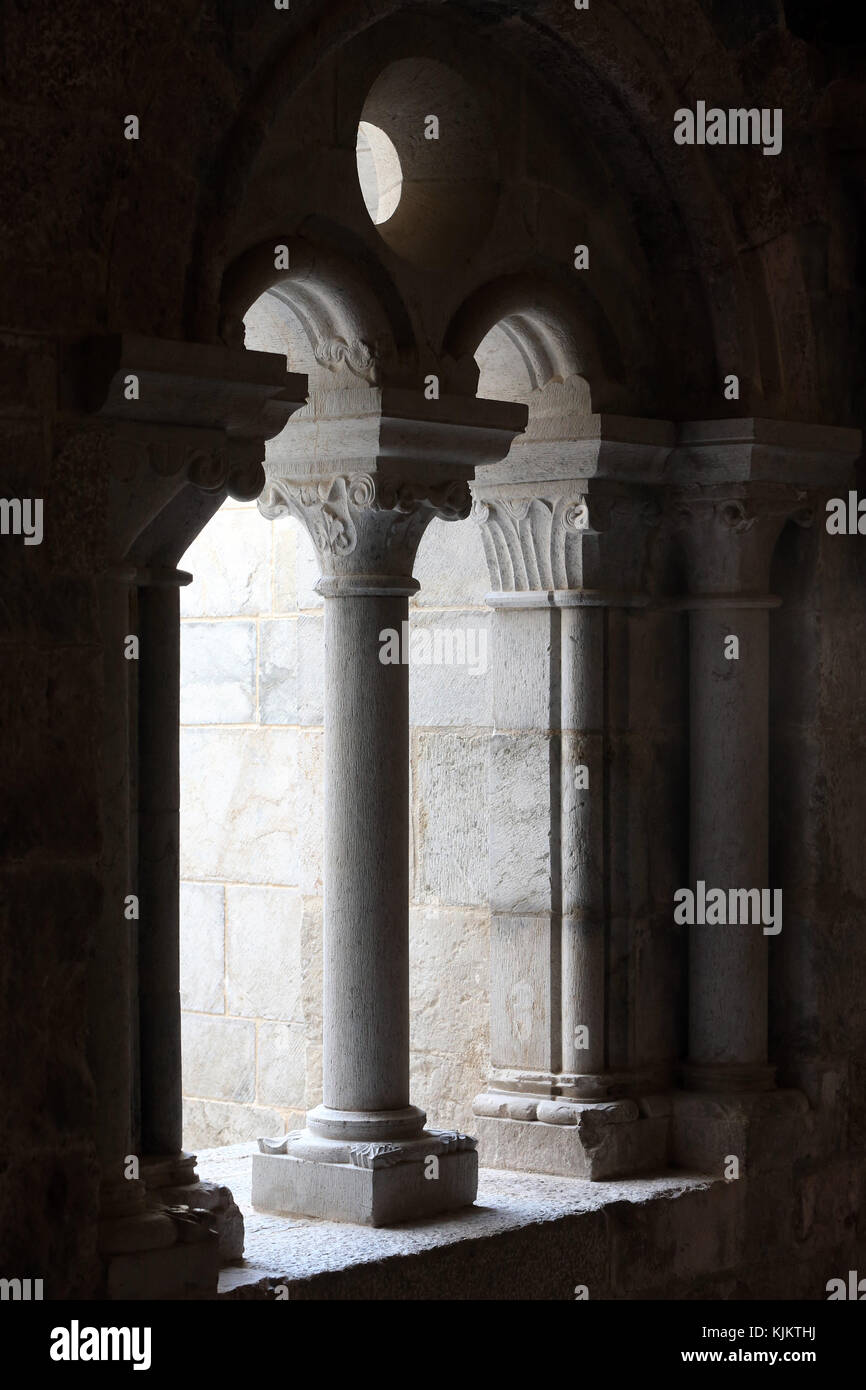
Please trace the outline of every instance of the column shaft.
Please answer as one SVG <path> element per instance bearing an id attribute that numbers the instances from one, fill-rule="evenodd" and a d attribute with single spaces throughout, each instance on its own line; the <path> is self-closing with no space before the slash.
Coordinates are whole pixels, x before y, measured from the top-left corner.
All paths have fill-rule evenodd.
<path id="1" fill-rule="evenodd" d="M 690 614 L 691 706 L 691 876 L 712 888 L 767 888 L 768 800 L 768 610 L 729 608 L 696 609 Z M 690 930 L 690 1060 L 699 1064 L 763 1064 L 767 1056 L 767 940 L 759 924 L 695 925 Z M 725 643 L 728 636 L 739 637 L 739 660 L 725 658 Z"/>
<path id="2" fill-rule="evenodd" d="M 181 1025 L 179 971 L 179 682 L 180 646 L 179 593 L 176 582 L 139 588 L 140 685 L 139 758 L 139 872 L 140 878 L 139 981 L 142 1149 L 146 1155 L 178 1154 L 182 1146 Z"/>
<path id="3" fill-rule="evenodd" d="M 408 665 L 381 663 L 379 634 L 388 628 L 400 635 L 409 612 L 406 594 L 327 596 L 325 604 L 326 695 L 325 720 L 324 1055 L 324 1106 L 335 1110 L 360 1111 L 397 1110 L 409 1105 L 408 824 L 409 758 Z"/>
<path id="4" fill-rule="evenodd" d="M 605 775 L 604 758 L 604 608 L 578 606 L 561 609 L 561 714 L 562 736 L 561 849 L 562 883 L 562 1070 L 567 1073 L 598 1073 L 605 1067 L 605 873 L 604 828 Z"/>

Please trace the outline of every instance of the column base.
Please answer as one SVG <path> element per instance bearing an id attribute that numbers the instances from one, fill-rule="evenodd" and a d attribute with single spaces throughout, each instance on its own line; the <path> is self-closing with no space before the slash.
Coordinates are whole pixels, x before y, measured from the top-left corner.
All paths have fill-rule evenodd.
<path id="1" fill-rule="evenodd" d="M 668 1162 L 671 1101 L 664 1095 L 646 1097 L 639 1103 L 633 1099 L 604 1102 L 589 1102 L 489 1092 L 477 1097 L 474 1106 L 480 1158 L 485 1167 L 552 1174 L 596 1181 L 664 1170 Z"/>
<path id="2" fill-rule="evenodd" d="M 478 1161 L 474 1139 L 454 1131 L 425 1131 L 413 1141 L 352 1143 L 325 1139 L 307 1130 L 292 1132 L 280 1141 L 259 1140 L 261 1152 L 252 1157 L 252 1206 L 270 1212 L 304 1215 L 371 1226 L 386 1226 L 472 1205 L 476 1197 Z"/>
<path id="3" fill-rule="evenodd" d="M 147 1190 L 146 1205 L 152 1213 L 166 1212 L 182 1216 L 185 1208 L 208 1214 L 217 1234 L 220 1265 L 224 1265 L 242 1259 L 244 1244 L 244 1227 L 243 1216 L 228 1188 L 219 1184 L 199 1179 L 195 1169 L 196 1158 L 194 1154 L 182 1152 L 174 1155 L 145 1157 L 142 1161 L 141 1173 Z"/>
<path id="4" fill-rule="evenodd" d="M 113 1300 L 146 1299 L 210 1299 L 216 1294 L 220 1262 L 219 1240 L 211 1217 L 198 1199 L 197 1184 L 161 1189 L 161 1198 L 155 1200 L 147 1187 L 147 1172 L 142 1179 L 103 1185 L 98 1243 L 104 1265 L 106 1297 Z M 179 1177 L 188 1174 L 194 1159 L 186 1154 L 180 1170 L 173 1169 L 166 1159 L 164 1171 L 174 1171 Z M 183 1193 L 182 1200 L 175 1201 L 175 1193 Z"/>

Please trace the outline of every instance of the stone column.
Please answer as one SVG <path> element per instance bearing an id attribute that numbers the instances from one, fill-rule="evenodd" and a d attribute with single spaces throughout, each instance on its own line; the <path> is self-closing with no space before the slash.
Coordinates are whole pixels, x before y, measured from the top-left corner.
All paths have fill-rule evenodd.
<path id="1" fill-rule="evenodd" d="M 668 1132 L 664 1116 L 642 1116 L 635 1096 L 660 1088 L 658 1068 L 642 1067 L 630 1044 L 638 1003 L 628 986 L 628 969 L 613 970 L 617 949 L 628 954 L 638 914 L 645 913 L 644 889 L 631 875 L 629 824 L 612 824 L 613 813 L 634 816 L 633 763 L 638 736 L 630 726 L 629 687 L 635 676 L 630 625 L 651 600 L 646 571 L 648 538 L 661 515 L 654 489 L 641 482 L 619 483 L 597 475 L 569 482 L 476 484 L 477 508 L 494 585 L 497 688 L 491 765 L 492 1063 L 488 1089 L 474 1101 L 483 1160 L 492 1166 L 526 1168 L 585 1177 L 606 1177 L 663 1163 Z"/>
<path id="2" fill-rule="evenodd" d="M 93 416 L 87 429 L 105 457 L 109 564 L 102 579 L 102 644 L 105 674 L 103 862 L 106 901 L 89 988 L 91 1064 L 96 1088 L 102 1189 L 100 1251 L 106 1257 L 106 1285 L 109 1297 L 149 1297 L 155 1287 L 165 1296 L 190 1296 L 214 1289 L 219 1261 L 242 1253 L 243 1222 L 227 1188 L 195 1181 L 195 1158 L 181 1149 L 177 821 L 178 669 L 179 631 L 176 561 L 228 494 L 250 500 L 262 490 L 264 444 L 304 402 L 307 379 L 286 373 L 282 356 L 230 350 L 219 345 L 161 341 L 131 335 L 89 341 L 78 355 L 80 406 Z M 138 660 L 126 660 L 125 641 L 131 635 L 139 640 Z M 138 899 L 138 918 L 127 913 L 128 900 Z M 140 1163 L 141 1181 L 128 1176 L 135 1161 Z"/>
<path id="3" fill-rule="evenodd" d="M 690 673 L 690 888 L 733 890 L 768 889 L 769 612 L 779 601 L 767 592 L 773 550 L 786 518 L 797 509 L 797 495 L 782 486 L 752 484 L 698 488 L 678 502 L 689 575 Z M 767 1060 L 767 994 L 768 938 L 761 923 L 694 923 L 689 930 L 689 1059 L 682 1076 L 688 1089 L 745 1092 L 772 1088 L 775 1070 Z"/>
<path id="4" fill-rule="evenodd" d="M 182 1154 L 181 1019 L 179 965 L 179 809 L 180 587 L 190 582 L 193 576 L 167 568 L 141 572 L 138 576 L 139 689 L 138 708 L 138 872 L 140 903 L 138 970 L 139 1008 L 140 1121 L 142 1153 L 150 1157 L 172 1157 L 175 1183 L 192 1179 L 195 1157 Z"/>
<path id="5" fill-rule="evenodd" d="M 803 906 L 782 901 L 780 917 L 769 923 L 744 900 L 748 890 L 768 890 L 770 911 L 778 884 L 769 882 L 769 630 L 778 599 L 769 592 L 774 549 L 785 522 L 810 523 L 817 491 L 843 482 L 861 443 L 857 432 L 771 420 L 730 420 L 683 423 L 672 459 L 671 479 L 683 486 L 672 497 L 673 523 L 681 532 L 688 584 L 690 690 L 690 870 L 687 887 L 705 907 L 689 927 L 689 1050 L 680 1090 L 673 1094 L 672 1156 L 676 1163 L 731 1178 L 751 1176 L 809 1150 L 810 1110 L 802 1092 L 775 1088 L 775 1069 L 768 1055 L 768 951 L 786 952 L 785 913 Z M 743 905 L 730 912 L 731 890 L 739 890 Z M 720 921 L 715 913 L 720 898 L 726 909 Z"/>
<path id="6" fill-rule="evenodd" d="M 290 512 L 305 524 L 317 549 L 323 573 L 318 586 L 325 599 L 325 815 L 323 1104 L 308 1113 L 306 1128 L 275 1141 L 263 1139 L 253 1161 L 253 1204 L 259 1207 L 382 1226 L 473 1203 L 477 1182 L 475 1140 L 458 1133 L 425 1130 L 425 1113 L 410 1103 L 408 921 L 409 732 L 408 669 L 397 648 L 408 616 L 408 596 L 419 588 L 411 573 L 418 544 L 432 517 L 464 518 L 470 510 L 467 457 L 505 453 L 521 413 L 518 408 L 476 401 L 422 402 L 412 392 L 374 393 L 380 415 L 378 457 L 370 471 L 332 474 L 308 479 L 272 477 L 262 508 L 269 517 Z M 453 464 L 436 466 L 439 440 Z M 402 457 L 396 464 L 388 444 L 392 432 Z M 343 419 L 339 436 L 344 446 L 350 442 Z"/>
<path id="7" fill-rule="evenodd" d="M 100 1248 L 103 1252 L 172 1244 L 175 1234 L 171 1222 L 146 1212 L 144 1183 L 128 1165 L 141 1154 L 135 1133 L 136 1075 L 132 1060 L 134 1031 L 136 934 L 134 921 L 124 909 L 135 882 L 135 833 L 130 821 L 131 778 L 130 759 L 130 725 L 135 666 L 124 658 L 125 642 L 133 627 L 131 595 L 134 568 L 117 565 L 100 579 L 105 725 L 101 756 L 103 817 L 106 829 L 103 859 L 103 908 L 97 927 L 96 949 L 88 978 L 88 1052 L 98 1103 L 97 1120 L 97 1153 L 101 1174 L 100 1211 Z"/>

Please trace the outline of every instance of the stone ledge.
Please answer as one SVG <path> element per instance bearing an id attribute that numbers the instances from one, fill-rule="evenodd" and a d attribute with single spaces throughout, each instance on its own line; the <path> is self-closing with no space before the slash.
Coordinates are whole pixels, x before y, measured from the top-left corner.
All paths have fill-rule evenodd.
<path id="1" fill-rule="evenodd" d="M 244 1215 L 246 1231 L 245 1264 L 220 1273 L 219 1298 L 271 1300 L 281 1285 L 291 1298 L 574 1298 L 575 1285 L 586 1284 L 591 1298 L 610 1297 L 611 1268 L 620 1239 L 618 1230 L 624 1203 L 633 1217 L 635 1205 L 644 1209 L 649 1224 L 651 1208 L 665 1212 L 662 1222 L 671 1223 L 670 1206 L 681 1208 L 683 1222 L 698 1218 L 691 1204 L 718 1196 L 725 1206 L 730 1204 L 730 1185 L 700 1175 L 683 1173 L 623 1181 L 593 1182 L 535 1174 L 480 1170 L 477 1205 L 456 1213 L 378 1229 L 304 1217 L 283 1217 L 255 1211 L 249 1203 L 254 1144 L 243 1144 L 199 1153 L 198 1170 L 207 1179 L 230 1187 Z M 712 1241 L 704 1261 L 690 1249 L 682 1273 L 715 1273 Z M 661 1251 L 661 1267 L 669 1274 L 669 1253 Z"/>

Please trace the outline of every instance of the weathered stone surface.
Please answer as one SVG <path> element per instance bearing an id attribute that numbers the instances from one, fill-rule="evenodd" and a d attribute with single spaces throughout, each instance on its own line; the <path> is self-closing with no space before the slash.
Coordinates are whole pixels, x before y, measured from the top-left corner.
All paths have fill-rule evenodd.
<path id="1" fill-rule="evenodd" d="M 543 808 L 549 806 L 551 779 L 551 746 L 549 738 L 542 734 L 497 734 L 490 739 L 491 778 L 497 794 L 490 801 L 490 905 L 493 912 L 539 913 L 551 910 L 551 873 L 549 817 Z"/>
<path id="2" fill-rule="evenodd" d="M 437 901 L 447 904 L 472 905 L 485 903 L 487 891 L 486 853 L 487 831 L 486 783 L 488 739 L 480 733 L 432 733 L 417 731 L 413 738 L 413 828 L 414 898 L 420 902 Z"/>

